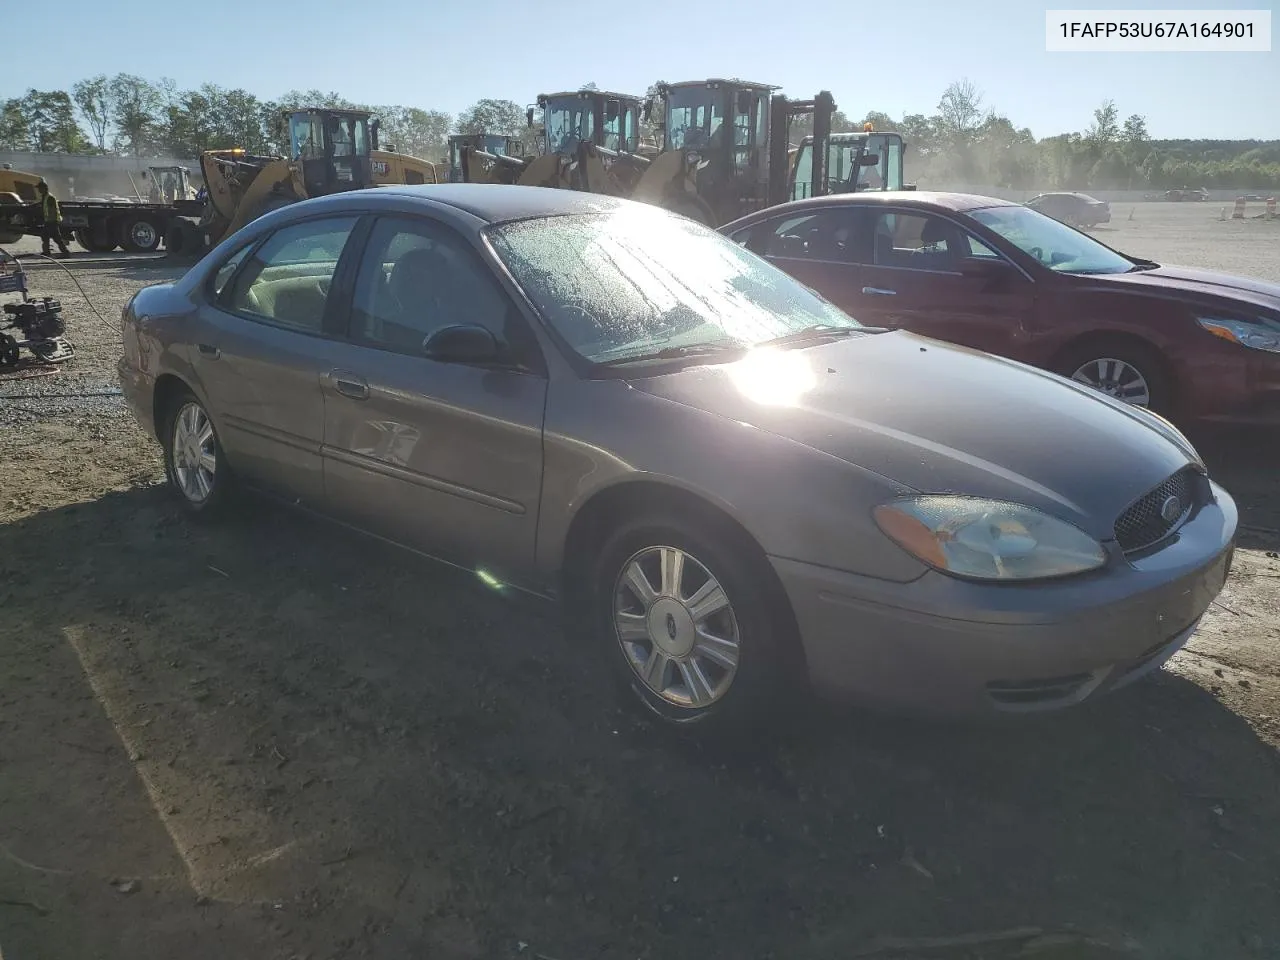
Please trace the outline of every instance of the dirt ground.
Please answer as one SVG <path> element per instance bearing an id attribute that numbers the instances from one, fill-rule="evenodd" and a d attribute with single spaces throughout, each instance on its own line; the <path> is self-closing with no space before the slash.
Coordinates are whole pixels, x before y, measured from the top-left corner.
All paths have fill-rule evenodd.
<path id="1" fill-rule="evenodd" d="M 505 598 L 463 576 L 261 503 L 216 526 L 184 522 L 161 484 L 159 453 L 113 394 L 119 308 L 136 288 L 174 275 L 163 263 L 80 256 L 67 262 L 105 319 L 99 324 L 61 270 L 32 266 L 33 290 L 62 298 L 79 356 L 52 376 L 0 377 L 0 950 L 6 960 L 404 957 L 605 960 L 876 957 L 1280 958 L 1280 468 L 1272 439 L 1205 437 L 1213 469 L 1242 506 L 1241 550 L 1229 583 L 1190 646 L 1151 680 L 1076 712 L 969 726 L 942 726 L 825 708 L 747 755 L 715 755 L 664 736 L 620 706 L 593 658 L 567 641 L 554 610 Z M 1221 222 L 1211 205 L 1137 204 L 1099 237 L 1136 255 L 1280 280 L 1280 224 Z"/>

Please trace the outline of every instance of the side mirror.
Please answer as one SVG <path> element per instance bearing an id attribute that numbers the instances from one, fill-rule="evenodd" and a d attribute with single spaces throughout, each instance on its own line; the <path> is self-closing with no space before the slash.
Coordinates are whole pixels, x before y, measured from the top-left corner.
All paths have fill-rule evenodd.
<path id="1" fill-rule="evenodd" d="M 962 259 L 960 265 L 961 274 L 974 279 L 989 280 L 994 280 L 1012 275 L 1014 271 L 1011 265 L 1006 261 L 998 258 L 970 256 Z"/>
<path id="2" fill-rule="evenodd" d="M 652 115 L 654 104 L 653 98 L 648 98 L 643 102 L 642 113 L 642 117 L 645 122 L 649 121 Z"/>
<path id="3" fill-rule="evenodd" d="M 443 327 L 429 335 L 423 342 L 423 354 L 431 359 L 446 363 L 477 364 L 493 363 L 503 359 L 503 351 L 496 337 L 486 328 L 473 324 L 460 324 Z"/>
<path id="4" fill-rule="evenodd" d="M 528 127 L 532 128 L 533 126 L 534 109 L 531 107 L 526 110 L 526 119 Z"/>
<path id="5" fill-rule="evenodd" d="M 873 166 L 878 166 L 880 162 L 880 158 L 879 154 L 867 153 L 860 156 L 858 162 L 859 166 L 864 166 L 868 167 Z"/>

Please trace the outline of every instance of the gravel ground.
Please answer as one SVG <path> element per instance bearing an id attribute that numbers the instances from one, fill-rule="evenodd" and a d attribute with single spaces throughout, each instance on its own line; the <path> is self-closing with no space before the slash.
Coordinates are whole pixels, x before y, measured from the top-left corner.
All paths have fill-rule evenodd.
<path id="1" fill-rule="evenodd" d="M 467 578 L 261 503 L 218 526 L 184 522 L 162 487 L 158 450 L 113 396 L 68 397 L 114 391 L 115 319 L 132 291 L 175 274 L 162 263 L 82 256 L 67 261 L 107 322 L 96 321 L 64 272 L 33 266 L 32 291 L 62 299 L 78 356 L 55 374 L 0 376 L 0 821 L 0 946 L 6 958 L 390 957 L 645 960 L 716 957 L 1217 958 L 1280 958 L 1280 656 L 1280 469 L 1266 445 L 1239 441 L 1212 448 L 1213 469 L 1239 500 L 1245 523 L 1236 570 L 1193 643 L 1154 679 L 1088 708 L 1050 717 L 949 728 L 824 709 L 750 754 L 714 755 L 666 737 L 618 707 L 594 660 L 568 642 L 553 611 L 497 595 Z M 1280 279 L 1280 224 L 1225 222 L 1199 204 L 1119 206 L 1107 243 L 1155 259 Z"/>

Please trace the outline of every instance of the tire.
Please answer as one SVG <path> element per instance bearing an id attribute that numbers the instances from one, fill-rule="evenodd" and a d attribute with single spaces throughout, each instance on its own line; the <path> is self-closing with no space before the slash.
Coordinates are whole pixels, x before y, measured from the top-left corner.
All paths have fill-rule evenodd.
<path id="1" fill-rule="evenodd" d="M 114 251 L 118 245 L 110 235 L 110 231 L 105 224 L 100 223 L 97 228 L 92 227 L 75 231 L 75 237 L 78 243 L 88 251 L 98 253 L 106 253 Z"/>
<path id="2" fill-rule="evenodd" d="M 586 641 L 604 645 L 610 664 L 627 700 L 671 729 L 691 731 L 706 737 L 735 737 L 755 730 L 763 720 L 775 720 L 789 676 L 787 620 L 769 600 L 779 592 L 760 586 L 776 582 L 764 559 L 712 525 L 691 515 L 650 513 L 625 522 L 612 531 L 601 546 L 587 582 Z M 666 596 L 674 591 L 662 585 L 662 559 L 674 550 L 683 557 L 682 590 L 684 601 L 695 600 L 708 575 L 719 584 L 728 606 L 696 622 L 722 641 L 711 644 L 694 633 L 697 607 Z M 646 682 L 642 672 L 660 643 L 664 644 L 660 679 Z M 645 602 L 632 584 L 637 567 L 656 595 Z M 629 621 L 631 630 L 625 633 L 617 624 Z M 736 640 L 736 648 L 723 641 Z"/>
<path id="3" fill-rule="evenodd" d="M 1100 339 L 1080 344 L 1067 350 L 1056 365 L 1055 372 L 1075 381 L 1097 387 L 1097 382 L 1109 377 L 1113 382 L 1111 388 L 1102 391 L 1118 399 L 1148 407 L 1154 412 L 1167 416 L 1173 411 L 1173 388 L 1164 362 L 1156 350 L 1141 343 L 1108 341 Z M 1146 385 L 1146 401 L 1121 395 L 1128 381 L 1122 370 L 1116 379 L 1116 361 L 1137 374 Z"/>
<path id="4" fill-rule="evenodd" d="M 126 251 L 138 253 L 155 251 L 160 245 L 163 236 L 159 224 L 150 216 L 135 216 L 124 220 L 120 232 L 121 245 Z"/>
<path id="5" fill-rule="evenodd" d="M 164 245 L 168 256 L 176 258 L 197 259 L 204 253 L 205 236 L 195 225 L 182 218 L 176 218 L 170 222 L 166 231 Z"/>
<path id="6" fill-rule="evenodd" d="M 192 393 L 184 390 L 173 398 L 163 418 L 162 442 L 166 478 L 187 513 L 193 516 L 206 516 L 217 513 L 227 500 L 232 481 L 215 428 L 205 409 Z M 184 433 L 188 434 L 193 427 L 203 435 L 202 423 L 208 426 L 208 439 L 198 447 L 203 454 L 211 456 L 214 465 L 202 484 L 196 475 L 207 472 L 193 469 L 189 464 L 197 448 L 184 442 Z"/>

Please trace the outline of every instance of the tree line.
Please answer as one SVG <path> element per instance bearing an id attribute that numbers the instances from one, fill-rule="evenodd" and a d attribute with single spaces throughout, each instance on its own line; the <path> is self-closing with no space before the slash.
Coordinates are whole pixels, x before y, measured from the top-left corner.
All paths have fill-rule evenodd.
<path id="1" fill-rule="evenodd" d="M 525 108 L 512 100 L 482 99 L 458 114 L 409 106 L 357 104 L 334 92 L 292 90 L 275 100 L 264 100 L 245 90 L 208 83 L 194 89 L 182 89 L 170 79 L 154 81 L 125 73 L 81 79 L 68 90 L 28 90 L 24 95 L 0 101 L 0 150 L 152 157 L 193 158 L 206 149 L 240 147 L 251 153 L 278 154 L 287 149 L 287 135 L 279 121 L 282 112 L 304 106 L 365 109 L 380 118 L 382 145 L 430 160 L 444 156 L 448 135 L 458 132 L 479 132 L 519 137 L 531 148 L 536 140 L 526 121 Z M 842 111 L 833 118 L 834 131 L 855 130 L 870 121 L 876 129 L 901 131 L 907 143 L 907 176 L 923 185 L 977 185 L 1021 189 L 1280 188 L 1280 141 L 1152 140 L 1143 115 L 1122 116 L 1112 99 L 1100 104 L 1085 130 L 1036 139 L 1027 128 L 1016 128 L 1009 119 L 984 105 L 984 94 L 971 82 L 963 79 L 948 86 L 931 114 L 909 114 L 897 119 L 876 110 L 860 116 Z M 792 127 L 793 142 L 809 132 L 807 123 Z M 646 134 L 653 137 L 660 114 L 644 125 Z"/>

